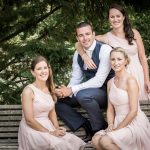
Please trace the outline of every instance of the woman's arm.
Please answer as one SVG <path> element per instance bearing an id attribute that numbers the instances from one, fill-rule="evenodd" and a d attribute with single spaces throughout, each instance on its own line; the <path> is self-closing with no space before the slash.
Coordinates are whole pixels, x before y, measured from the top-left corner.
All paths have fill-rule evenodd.
<path id="1" fill-rule="evenodd" d="M 109 132 L 110 131 L 113 129 L 114 122 L 115 114 L 114 108 L 109 99 L 108 97 L 108 101 L 107 112 L 107 116 L 108 128 L 105 130 Z M 107 92 L 109 96 L 110 86 L 110 82 L 113 80 L 109 80 L 107 84 Z"/>
<path id="2" fill-rule="evenodd" d="M 129 100 L 129 110 L 130 108 L 129 112 L 125 118 L 114 130 L 117 130 L 127 126 L 128 124 L 132 122 L 132 120 L 136 117 L 138 109 L 138 101 L 139 91 L 137 82 L 135 78 L 131 77 L 130 76 L 127 80 L 127 89 Z"/>
<path id="3" fill-rule="evenodd" d="M 75 48 L 78 52 L 82 59 L 89 69 L 95 69 L 96 67 L 96 66 L 92 59 L 88 56 L 86 52 L 83 48 L 81 44 L 78 42 L 75 43 Z"/>
<path id="4" fill-rule="evenodd" d="M 34 94 L 32 90 L 33 89 L 26 87 L 28 88 L 25 88 L 22 94 L 22 107 L 24 114 L 26 122 L 29 126 L 35 130 L 43 132 L 49 132 L 48 129 L 47 129 L 44 127 L 38 122 L 34 119 L 33 110 L 33 104 Z"/>
<path id="5" fill-rule="evenodd" d="M 109 42 L 107 36 L 107 32 L 106 34 L 100 35 L 96 35 L 95 38 L 97 41 L 100 41 L 104 43 L 109 44 Z"/>
<path id="6" fill-rule="evenodd" d="M 56 113 L 55 108 L 55 106 L 49 113 L 49 118 L 55 127 L 56 128 L 60 127 L 59 126 L 59 125 Z"/>
<path id="7" fill-rule="evenodd" d="M 59 125 L 56 113 L 55 108 L 55 106 L 49 113 L 49 118 L 53 124 L 56 129 L 57 130 L 53 131 L 52 135 L 53 134 L 56 136 L 64 136 L 66 133 L 66 129 L 63 127 L 59 127 Z"/>
<path id="8" fill-rule="evenodd" d="M 114 124 L 114 120 L 115 116 L 114 108 L 110 101 L 108 99 L 108 105 L 107 112 L 107 116 L 108 126 L 111 125 L 113 125 Z"/>
<path id="9" fill-rule="evenodd" d="M 84 62 L 88 67 L 90 69 L 95 69 L 96 67 L 96 66 L 92 59 L 87 55 L 86 50 L 83 49 L 82 45 L 78 42 L 75 43 L 75 48 L 78 52 L 82 58 Z M 106 35 L 106 34 L 102 35 L 99 35 L 95 36 L 95 39 L 102 42 L 107 43 L 108 43 L 108 41 Z"/>
<path id="10" fill-rule="evenodd" d="M 135 40 L 136 38 L 137 48 L 138 46 L 138 51 L 140 62 L 143 68 L 144 74 L 144 76 L 145 88 L 148 93 L 150 93 L 150 85 L 149 76 L 149 72 L 147 60 L 145 53 L 145 50 L 143 42 L 140 34 L 137 30 L 133 29 Z"/>

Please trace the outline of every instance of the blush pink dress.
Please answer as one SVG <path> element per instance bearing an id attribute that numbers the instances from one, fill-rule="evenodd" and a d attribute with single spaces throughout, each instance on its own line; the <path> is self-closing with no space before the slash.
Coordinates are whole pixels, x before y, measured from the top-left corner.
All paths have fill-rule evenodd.
<path id="1" fill-rule="evenodd" d="M 66 133 L 66 135 L 61 137 L 57 137 L 52 135 L 51 134 L 42 132 L 35 130 L 29 126 L 27 124 L 23 115 L 22 119 L 20 123 L 18 135 L 19 150 L 81 150 L 83 149 L 85 144 L 81 139 L 74 135 L 69 133 Z M 30 87 L 34 93 L 33 107 L 34 119 L 35 119 L 42 125 L 50 131 L 54 131 L 56 129 L 55 128 L 50 120 L 49 121 L 48 115 L 50 111 L 54 108 L 54 102 L 51 96 L 52 95 L 47 94 L 43 92 L 32 84 L 31 84 L 26 87 Z"/>
<path id="2" fill-rule="evenodd" d="M 140 106 L 139 106 L 137 115 L 132 121 L 132 122 L 125 127 L 121 129 L 115 131 L 109 132 L 107 134 L 121 150 L 149 150 L 150 148 L 150 123 L 144 112 L 141 111 Z M 127 115 L 129 111 L 129 102 L 128 95 L 127 91 L 123 90 L 124 89 L 117 88 L 114 82 L 114 78 L 112 78 L 111 83 L 109 95 L 109 101 L 110 99 L 111 104 L 113 104 L 115 110 L 115 114 L 114 127 L 115 127 L 122 122 Z M 102 134 L 105 132 L 102 130 L 96 133 L 97 134 Z"/>
<path id="3" fill-rule="evenodd" d="M 127 67 L 127 71 L 130 73 L 136 78 L 139 85 L 140 91 L 140 100 L 148 100 L 150 97 L 150 95 L 147 94 L 144 87 L 144 74 L 143 69 L 139 60 L 138 52 L 138 48 L 136 42 L 137 41 L 133 41 L 133 45 L 129 45 L 127 40 L 125 39 L 120 38 L 116 36 L 110 32 L 109 32 L 105 35 L 107 36 L 108 44 L 115 48 L 116 47 L 121 47 L 126 50 L 127 53 L 130 59 L 130 62 L 128 66 Z"/>

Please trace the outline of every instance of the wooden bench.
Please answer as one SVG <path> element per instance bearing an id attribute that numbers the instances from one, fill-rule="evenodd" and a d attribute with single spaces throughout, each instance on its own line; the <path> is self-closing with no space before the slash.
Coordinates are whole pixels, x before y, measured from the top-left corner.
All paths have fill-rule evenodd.
<path id="1" fill-rule="evenodd" d="M 18 137 L 18 128 L 21 118 L 22 113 L 21 109 L 21 105 L 0 105 L 0 150 L 17 150 L 18 148 L 17 135 Z M 148 101 L 145 101 L 141 103 L 141 107 L 142 109 L 148 117 L 150 121 L 150 105 Z M 81 128 L 76 132 L 73 133 L 82 138 L 85 134 L 84 130 Z M 83 116 L 87 117 L 87 112 L 80 108 L 77 108 L 77 109 Z M 88 145 L 87 143 L 85 150 L 94 150 L 89 143 Z M 68 132 L 70 132 L 70 129 L 66 126 L 65 125 L 60 119 L 59 121 L 60 125 L 64 126 L 66 127 Z"/>

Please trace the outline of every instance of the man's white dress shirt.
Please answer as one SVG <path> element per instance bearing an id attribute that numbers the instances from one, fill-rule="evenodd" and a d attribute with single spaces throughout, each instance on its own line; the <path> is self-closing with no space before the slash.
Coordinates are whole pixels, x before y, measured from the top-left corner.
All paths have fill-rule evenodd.
<path id="1" fill-rule="evenodd" d="M 109 45 L 105 44 L 104 43 L 101 47 L 100 54 L 99 52 L 99 57 L 100 63 L 97 72 L 94 77 L 85 82 L 82 83 L 83 77 L 83 72 L 80 67 L 77 60 L 78 56 L 78 52 L 76 50 L 73 57 L 72 72 L 72 76 L 68 85 L 68 87 L 70 87 L 72 88 L 72 92 L 75 94 L 79 91 L 83 89 L 90 88 L 100 88 L 102 86 L 106 79 L 111 69 L 110 62 L 110 52 L 112 49 Z M 86 50 L 87 55 L 91 58 L 92 56 L 92 54 L 96 46 L 96 41 L 95 39 L 93 43 L 88 50 Z M 87 69 L 87 67 L 84 63 L 84 68 Z"/>

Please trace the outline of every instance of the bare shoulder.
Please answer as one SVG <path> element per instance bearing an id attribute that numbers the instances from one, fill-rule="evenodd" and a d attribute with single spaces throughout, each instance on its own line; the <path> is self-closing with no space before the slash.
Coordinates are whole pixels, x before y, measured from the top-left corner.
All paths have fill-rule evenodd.
<path id="1" fill-rule="evenodd" d="M 129 88 L 134 86 L 138 86 L 136 78 L 132 76 L 128 76 L 127 81 L 127 85 Z"/>
<path id="2" fill-rule="evenodd" d="M 109 85 L 110 85 L 113 79 L 111 79 L 106 83 Z"/>
<path id="3" fill-rule="evenodd" d="M 33 96 L 34 94 L 32 89 L 28 86 L 26 86 L 23 90 L 22 95 L 25 96 Z"/>
<path id="4" fill-rule="evenodd" d="M 134 34 L 134 38 L 136 39 L 140 37 L 141 37 L 139 31 L 136 29 L 132 29 Z"/>
<path id="5" fill-rule="evenodd" d="M 107 86 L 109 90 L 111 83 L 113 79 L 111 79 L 107 82 Z"/>

